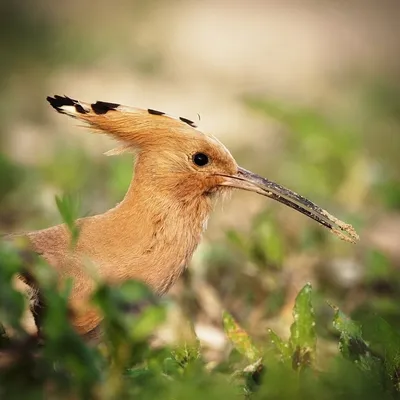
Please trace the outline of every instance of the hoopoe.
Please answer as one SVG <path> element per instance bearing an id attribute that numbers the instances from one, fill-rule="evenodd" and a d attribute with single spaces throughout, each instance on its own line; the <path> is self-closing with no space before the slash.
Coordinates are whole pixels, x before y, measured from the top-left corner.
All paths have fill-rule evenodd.
<path id="1" fill-rule="evenodd" d="M 73 286 L 70 298 L 71 322 L 78 333 L 87 337 L 99 336 L 102 317 L 99 312 L 89 301 L 95 286 L 95 281 L 89 269 L 93 267 L 98 277 L 108 283 L 117 284 L 129 279 L 142 281 L 151 287 L 156 294 L 163 295 L 176 281 L 185 269 L 201 239 L 215 199 L 232 189 L 240 189 L 254 192 L 278 201 L 296 210 L 319 223 L 345 240 L 355 242 L 359 238 L 352 226 L 342 222 L 309 200 L 282 186 L 240 167 L 225 146 L 211 134 L 199 131 L 194 122 L 182 117 L 176 118 L 157 110 L 132 108 L 115 103 L 98 101 L 91 104 L 58 95 L 46 98 L 55 110 L 86 123 L 96 132 L 109 134 L 122 145 L 108 154 L 127 152 L 135 153 L 134 174 L 126 195 L 118 205 L 102 214 L 79 219 L 75 221 L 80 233 L 75 245 L 71 246 L 71 234 L 64 224 L 24 234 L 31 249 L 42 257 L 56 271 L 60 284 L 67 278 L 73 278 Z M 31 290 L 32 302 L 31 312 L 36 324 L 40 325 L 40 290 L 29 276 L 19 276 L 17 284 L 21 290 Z"/>

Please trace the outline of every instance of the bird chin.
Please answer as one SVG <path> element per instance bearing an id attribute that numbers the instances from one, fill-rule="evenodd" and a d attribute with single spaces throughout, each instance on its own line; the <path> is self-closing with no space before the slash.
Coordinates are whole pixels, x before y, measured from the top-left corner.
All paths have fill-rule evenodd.
<path id="1" fill-rule="evenodd" d="M 210 198 L 213 202 L 213 203 L 218 202 L 225 202 L 225 201 L 230 199 L 233 191 L 233 188 L 228 187 L 224 187 L 218 186 L 219 187 L 215 187 L 210 190 L 206 192 L 206 196 Z"/>

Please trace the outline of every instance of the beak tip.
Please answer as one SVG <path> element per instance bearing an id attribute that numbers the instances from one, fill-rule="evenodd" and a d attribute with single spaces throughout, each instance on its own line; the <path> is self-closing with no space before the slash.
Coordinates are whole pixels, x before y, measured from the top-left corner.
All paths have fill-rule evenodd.
<path id="1" fill-rule="evenodd" d="M 332 227 L 332 232 L 336 234 L 340 239 L 354 244 L 358 242 L 360 238 L 353 226 L 342 221 L 330 214 L 325 210 L 321 213 L 330 221 L 337 227 Z"/>

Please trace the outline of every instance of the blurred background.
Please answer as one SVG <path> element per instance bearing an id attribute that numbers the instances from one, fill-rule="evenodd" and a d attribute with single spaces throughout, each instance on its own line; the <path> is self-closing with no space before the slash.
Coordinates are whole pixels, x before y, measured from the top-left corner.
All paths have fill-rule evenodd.
<path id="1" fill-rule="evenodd" d="M 330 300 L 357 319 L 371 313 L 378 313 L 400 329 L 400 24 L 400 5 L 399 1 L 252 0 L 202 0 L 83 1 L 17 0 L 0 4 L 0 233 L 44 228 L 62 221 L 53 198 L 66 192 L 78 200 L 81 216 L 103 212 L 122 198 L 131 178 L 132 160 L 129 155 L 108 158 L 102 155 L 114 145 L 107 137 L 90 134 L 73 121 L 54 112 L 45 101 L 46 95 L 63 94 L 89 102 L 100 100 L 159 110 L 198 121 L 201 129 L 212 132 L 227 145 L 242 166 L 301 193 L 346 222 L 353 223 L 362 238 L 358 245 L 346 244 L 301 214 L 254 194 L 236 192 L 224 206 L 217 205 L 208 230 L 188 270 L 166 299 L 170 312 L 169 321 L 160 333 L 161 340 L 172 341 L 186 334 L 182 326 L 190 319 L 212 359 L 223 353 L 228 343 L 221 329 L 221 311 L 227 308 L 255 338 L 263 339 L 269 326 L 285 337 L 292 321 L 291 310 L 296 293 L 307 281 L 312 283 L 315 293 L 315 309 L 319 320 L 320 354 L 337 350 L 332 343 Z"/>

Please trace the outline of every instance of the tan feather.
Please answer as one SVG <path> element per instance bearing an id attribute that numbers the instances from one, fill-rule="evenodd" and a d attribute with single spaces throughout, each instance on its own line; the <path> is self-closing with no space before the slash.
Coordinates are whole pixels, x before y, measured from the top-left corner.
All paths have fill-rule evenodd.
<path id="1" fill-rule="evenodd" d="M 40 254 L 58 274 L 60 285 L 68 278 L 74 278 L 70 301 L 71 322 L 80 334 L 93 336 L 99 332 L 98 326 L 103 318 L 89 301 L 97 282 L 102 281 L 116 285 L 128 279 L 135 279 L 145 282 L 157 293 L 161 295 L 167 291 L 179 277 L 188 263 L 200 240 L 212 208 L 213 200 L 233 188 L 253 191 L 281 202 L 308 216 L 334 232 L 344 231 L 348 240 L 355 241 L 358 237 L 353 229 L 335 218 L 310 201 L 287 189 L 239 167 L 229 151 L 213 136 L 197 130 L 193 122 L 184 118 L 174 118 L 155 110 L 146 110 L 128 107 L 113 103 L 99 102 L 91 104 L 59 96 L 47 99 L 57 111 L 89 124 L 96 131 L 106 133 L 121 142 L 122 146 L 105 153 L 110 156 L 127 152 L 137 153 L 134 177 L 124 198 L 118 205 L 103 214 L 80 219 L 76 221 L 80 234 L 75 246 L 70 248 L 71 234 L 64 224 L 25 234 L 33 250 Z"/>

